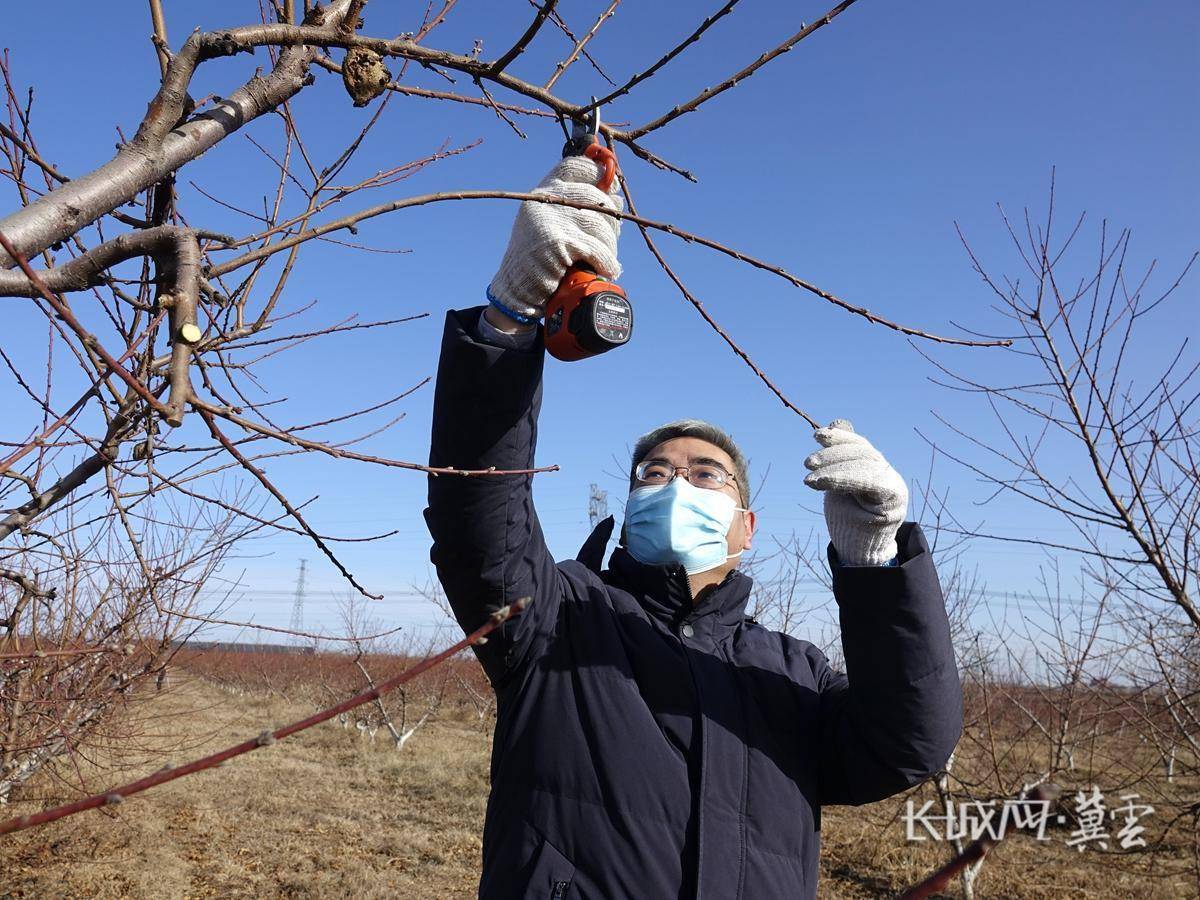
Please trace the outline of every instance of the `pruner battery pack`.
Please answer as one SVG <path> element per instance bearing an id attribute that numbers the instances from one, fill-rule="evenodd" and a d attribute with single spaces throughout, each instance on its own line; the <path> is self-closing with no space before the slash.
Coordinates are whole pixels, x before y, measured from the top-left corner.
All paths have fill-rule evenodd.
<path id="1" fill-rule="evenodd" d="M 632 332 L 632 308 L 623 290 L 585 267 L 577 266 L 570 269 L 547 306 L 545 324 L 545 345 L 552 356 L 563 361 L 574 361 L 601 354 L 628 342 Z"/>

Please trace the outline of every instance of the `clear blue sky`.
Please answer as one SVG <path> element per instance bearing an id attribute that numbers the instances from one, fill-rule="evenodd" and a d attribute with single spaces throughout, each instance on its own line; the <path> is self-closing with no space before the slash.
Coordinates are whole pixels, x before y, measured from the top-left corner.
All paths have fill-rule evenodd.
<path id="1" fill-rule="evenodd" d="M 1132 228 L 1134 259 L 1175 272 L 1200 243 L 1197 55 L 1200 13 L 1192 2 L 1083 2 L 980 4 L 862 2 L 736 89 L 646 139 L 647 146 L 700 176 L 696 186 L 625 155 L 624 166 L 643 214 L 735 245 L 890 318 L 946 333 L 954 322 L 987 331 L 999 322 L 953 231 L 955 219 L 997 271 L 1016 271 L 994 206 L 1043 208 L 1051 169 L 1057 166 L 1059 210 Z M 636 305 L 636 335 L 630 347 L 581 365 L 549 364 L 538 461 L 563 470 L 538 478 L 535 496 L 553 551 L 571 557 L 586 535 L 588 484 L 599 482 L 619 514 L 627 450 L 637 435 L 670 418 L 698 415 L 724 425 L 743 444 L 758 475 L 771 468 L 758 505 L 764 538 L 824 529 L 817 497 L 802 485 L 802 459 L 813 448 L 809 428 L 774 399 L 683 301 L 629 227 L 622 240 L 625 287 Z M 334 246 L 310 246 L 283 301 L 290 310 L 317 301 L 295 324 L 314 328 L 357 312 L 366 321 L 428 311 L 429 318 L 385 332 L 335 337 L 278 356 L 258 370 L 272 397 L 288 397 L 281 421 L 310 421 L 379 401 L 434 373 L 444 310 L 479 303 L 506 243 L 513 205 L 492 201 L 401 212 L 363 225 L 358 239 L 375 246 L 410 249 L 405 255 L 368 255 Z M 779 280 L 664 236 L 659 244 L 701 300 L 795 402 L 822 420 L 849 417 L 907 477 L 925 476 L 930 450 L 914 429 L 940 434 L 932 410 L 983 434 L 994 433 L 982 405 L 929 383 L 934 369 L 896 335 L 846 315 Z M 6 8 L 1 36 L 18 83 L 36 85 L 35 131 L 44 154 L 70 174 L 82 172 L 111 157 L 118 125 L 131 135 L 159 79 L 145 3 L 42 2 Z M 372 610 L 381 621 L 413 624 L 437 620 L 438 613 L 402 592 L 429 576 L 423 475 L 312 458 L 272 461 L 269 473 L 298 501 L 319 494 L 308 515 L 319 530 L 350 536 L 399 529 L 379 543 L 342 545 L 342 556 L 367 587 L 390 595 Z M 528 190 L 557 158 L 563 136 L 552 120 L 522 119 L 523 141 L 486 109 L 397 97 L 348 174 L 347 181 L 449 145 L 483 144 L 380 193 L 347 202 L 346 211 L 390 198 L 453 188 Z M 745 1 L 698 45 L 604 113 L 611 121 L 640 123 L 725 77 L 832 4 Z M 282 534 L 256 541 L 223 574 L 243 578 L 247 594 L 230 615 L 286 625 L 299 557 L 310 559 L 308 625 L 333 626 L 333 595 L 347 588 L 315 547 Z M 270 166 L 240 134 L 183 171 L 182 208 L 193 225 L 244 233 L 253 226 L 193 191 L 191 181 L 225 198 L 255 206 L 273 189 Z M 589 48 L 618 82 L 645 67 L 719 5 L 625 2 Z M 462 1 L 428 43 L 465 53 L 479 37 L 492 57 L 524 30 L 533 11 L 524 0 Z M 317 69 L 318 84 L 293 103 L 312 155 L 326 162 L 370 115 L 351 107 L 335 77 Z M 1067 537 L 1066 529 L 1009 503 L 973 509 L 984 490 L 963 472 L 943 464 L 936 473 L 963 516 L 1000 533 Z M 362 446 L 369 452 L 421 462 L 427 456 L 432 390 L 428 385 L 405 403 L 406 420 Z M 170 38 L 176 47 L 190 30 L 248 23 L 258 12 L 248 0 L 166 1 Z M 1030 589 L 1041 555 L 1032 549 L 981 543 L 970 554 L 993 591 Z M 376 2 L 368 5 L 368 33 L 388 35 L 417 28 L 425 2 Z M 541 83 L 570 44 L 549 26 L 511 71 Z M 206 63 L 191 93 L 230 93 L 265 55 Z M 1009 358 L 993 351 L 930 349 L 945 363 L 1004 381 Z M 32 416 L 9 379 L 0 390 L 7 439 L 27 434 Z M 606 84 L 583 62 L 555 86 L 560 95 L 580 102 Z M 1170 317 L 1151 324 L 1164 337 L 1196 328 L 1194 281 Z M 5 325 L 37 345 L 45 325 L 10 299 Z M 582 32 L 606 3 L 565 0 L 558 9 Z M 248 133 L 278 147 L 278 124 L 260 120 Z M 449 89 L 443 80 L 413 67 L 406 80 Z M 186 438 L 203 440 L 194 422 Z"/>

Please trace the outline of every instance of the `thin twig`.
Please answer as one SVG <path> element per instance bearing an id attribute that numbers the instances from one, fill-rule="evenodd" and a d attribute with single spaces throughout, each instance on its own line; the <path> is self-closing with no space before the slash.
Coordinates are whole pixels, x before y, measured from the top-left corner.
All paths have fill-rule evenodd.
<path id="1" fill-rule="evenodd" d="M 593 103 L 584 108 L 583 112 L 587 113 L 593 108 L 600 107 L 626 94 L 639 83 L 652 76 L 689 46 L 694 43 L 714 24 L 733 10 L 740 0 L 729 0 L 724 6 L 704 20 L 685 40 L 678 44 L 651 66 L 635 75 L 622 85 Z"/>
<path id="2" fill-rule="evenodd" d="M 354 642 L 359 640 L 376 639 L 389 636 L 403 630 L 403 625 L 380 633 L 361 637 L 339 637 L 259 624 L 250 622 L 221 619 L 210 616 L 191 613 L 163 606 L 158 607 L 162 613 L 184 619 L 205 623 L 244 628 L 299 637 L 315 641 L 344 642 Z"/>
<path id="3" fill-rule="evenodd" d="M 555 70 L 543 87 L 547 90 L 551 89 L 557 81 L 583 52 L 593 66 L 607 80 L 607 76 L 591 58 L 584 49 L 607 19 L 613 16 L 621 0 L 613 0 L 610 4 L 601 14 L 585 35 L 577 41 L 570 54 L 563 60 L 556 64 Z M 555 20 L 569 37 L 573 37 L 559 16 L 555 13 Z"/>
<path id="4" fill-rule="evenodd" d="M 164 13 L 161 0 L 149 0 L 150 11 L 152 20 L 153 34 L 151 39 L 154 44 L 159 62 L 162 76 L 165 78 L 171 57 Z"/>
<path id="5" fill-rule="evenodd" d="M 488 67 L 488 72 L 491 77 L 498 75 L 519 55 L 520 55 L 534 38 L 544 23 L 546 18 L 557 4 L 557 0 L 545 0 L 532 23 L 512 47 Z"/>
<path id="6" fill-rule="evenodd" d="M 516 134 L 519 138 L 526 139 L 527 135 L 520 129 L 510 117 L 506 115 L 496 103 L 490 92 L 479 78 L 474 81 L 483 94 L 486 101 L 498 117 L 508 125 Z"/>
<path id="7" fill-rule="evenodd" d="M 266 477 L 265 473 L 246 458 L 218 427 L 211 413 L 203 406 L 193 404 L 208 427 L 212 435 L 239 463 L 244 469 L 252 474 L 259 482 L 284 508 L 355 589 L 371 599 L 382 599 L 382 595 L 373 594 L 366 590 L 345 567 L 321 537 L 307 522 L 301 514 L 278 488 Z"/>
<path id="8" fill-rule="evenodd" d="M 806 421 L 814 429 L 821 428 L 820 424 L 808 414 L 789 400 L 775 384 L 710 314 L 703 305 L 688 289 L 667 262 L 659 250 L 646 227 L 639 225 L 639 230 L 649 249 L 661 267 L 685 298 L 728 345 L 751 369 L 755 374 L 777 397 L 786 407 Z M 636 214 L 636 208 L 626 179 L 622 177 L 621 182 L 627 204 L 632 214 Z"/>
<path id="9" fill-rule="evenodd" d="M 803 27 L 800 31 L 714 87 L 707 88 L 689 101 L 675 106 L 668 112 L 646 124 L 627 132 L 627 136 L 634 140 L 662 127 L 684 114 L 692 112 L 704 103 L 731 88 L 755 74 L 758 70 L 779 56 L 789 51 L 797 44 L 829 23 L 857 0 L 844 0 L 813 23 Z"/>
<path id="10" fill-rule="evenodd" d="M 701 245 L 778 276 L 792 284 L 872 323 L 912 336 L 950 345 L 981 347 L 1008 346 L 1013 342 L 1007 339 L 977 341 L 937 335 L 892 321 L 846 301 L 773 265 L 715 241 L 662 222 L 658 222 L 630 213 L 619 212 L 604 206 L 580 202 L 545 194 L 503 191 L 455 191 L 421 195 L 378 205 L 324 224 L 212 267 L 208 274 L 215 277 L 222 275 L 296 245 L 334 231 L 346 229 L 361 221 L 401 209 L 442 202 L 493 199 L 539 202 L 593 211 L 608 216 L 634 222 L 639 225 L 671 234 L 687 242 Z"/>
<path id="11" fill-rule="evenodd" d="M 222 409 L 194 398 L 193 406 L 204 413 L 219 416 L 245 429 L 298 447 L 323 453 L 338 458 L 350 459 L 388 467 L 421 471 L 434 476 L 449 476 L 476 477 L 539 474 L 560 471 L 557 465 L 515 470 L 502 470 L 494 468 L 480 469 L 461 469 L 453 467 L 435 467 L 409 462 L 361 454 L 297 437 L 294 433 L 273 429 L 237 415 L 232 410 Z"/>

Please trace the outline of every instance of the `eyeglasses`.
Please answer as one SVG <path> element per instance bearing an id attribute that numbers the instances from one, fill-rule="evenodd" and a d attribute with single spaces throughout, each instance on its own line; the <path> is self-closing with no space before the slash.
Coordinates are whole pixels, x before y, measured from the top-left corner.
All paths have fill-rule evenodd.
<path id="1" fill-rule="evenodd" d="M 694 486 L 707 489 L 720 489 L 730 482 L 736 482 L 735 476 L 717 464 L 699 463 L 689 466 L 675 466 L 664 460 L 651 459 L 641 462 L 635 468 L 635 477 L 639 484 L 655 486 L 668 484 L 680 473 Z"/>

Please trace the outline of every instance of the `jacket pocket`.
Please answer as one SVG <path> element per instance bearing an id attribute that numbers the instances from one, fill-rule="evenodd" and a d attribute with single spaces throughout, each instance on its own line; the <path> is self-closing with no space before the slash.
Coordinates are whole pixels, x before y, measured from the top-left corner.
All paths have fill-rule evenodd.
<path id="1" fill-rule="evenodd" d="M 566 900 L 573 895 L 570 891 L 575 872 L 574 864 L 549 842 L 543 838 L 534 859 L 525 895 L 530 900 Z"/>

